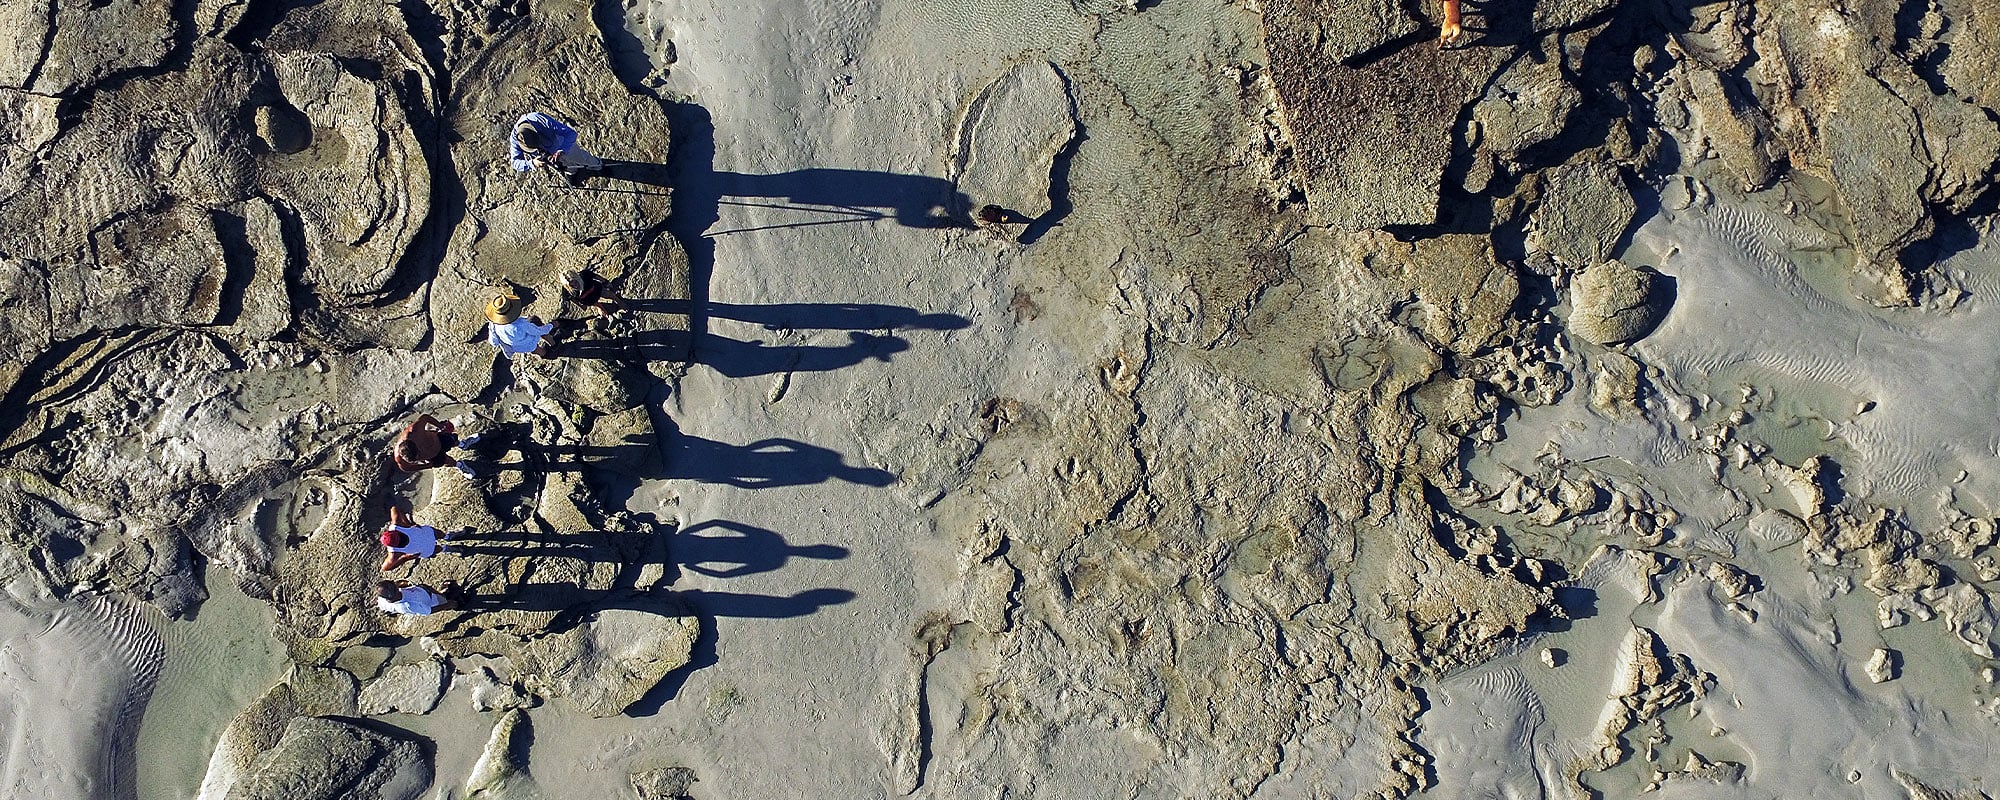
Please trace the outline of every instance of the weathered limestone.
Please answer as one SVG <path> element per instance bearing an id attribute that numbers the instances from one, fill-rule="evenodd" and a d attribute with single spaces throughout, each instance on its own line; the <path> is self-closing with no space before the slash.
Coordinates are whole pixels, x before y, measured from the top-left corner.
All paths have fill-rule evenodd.
<path id="1" fill-rule="evenodd" d="M 664 597 L 636 599 L 590 612 L 579 624 L 565 632 L 531 640 L 518 655 L 526 675 L 534 676 L 539 690 L 561 699 L 591 717 L 609 717 L 620 713 L 640 699 L 668 673 L 688 663 L 701 624 L 678 601 Z"/>
<path id="2" fill-rule="evenodd" d="M 1061 154 L 1072 145 L 1080 131 L 1076 106 L 1067 77 L 1051 62 L 1032 61 L 1021 63 L 979 91 L 961 111 L 946 176 L 972 205 L 996 204 L 1029 217 L 1041 217 L 1051 211 L 1053 171 Z"/>
<path id="3" fill-rule="evenodd" d="M 316 717 L 295 717 L 285 727 L 281 738 L 253 761 L 244 775 L 225 795 L 226 800 L 411 800 L 423 794 L 431 780 L 431 765 L 420 747 L 413 741 L 341 721 Z"/>
<path id="4" fill-rule="evenodd" d="M 1496 76 L 1482 97 L 1471 108 L 1471 117 L 1463 137 L 1474 150 L 1477 161 L 1468 168 L 1465 190 L 1475 192 L 1485 191 L 1497 172 L 1518 173 L 1527 151 L 1560 135 L 1565 121 L 1582 101 L 1582 93 L 1564 77 L 1558 52 L 1547 52 L 1538 57 L 1519 58 Z M 1551 51 L 1557 46 L 1552 40 L 1547 46 Z"/>
<path id="5" fill-rule="evenodd" d="M 1530 248 L 1548 255 L 1559 264 L 1572 269 L 1583 269 L 1601 263 L 1611 256 L 1635 216 L 1636 206 L 1619 167 L 1609 162 L 1568 163 L 1545 173 L 1542 203 L 1533 211 L 1528 243 Z"/>
<path id="6" fill-rule="evenodd" d="M 1436 221 L 1444 170 L 1451 157 L 1459 111 L 1481 94 L 1491 73 L 1505 61 L 1500 51 L 1492 48 L 1439 49 L 1422 45 L 1394 49 L 1359 68 L 1324 59 L 1315 35 L 1321 19 L 1345 15 L 1344 6 L 1320 0 L 1267 3 L 1263 15 L 1271 56 L 1271 74 L 1289 124 L 1298 165 L 1306 177 L 1307 197 L 1313 216 L 1341 230 L 1359 230 L 1401 225 L 1427 225 Z M 1397 158 L 1382 160 L 1379 149 L 1382 142 L 1396 142 Z"/>
<path id="7" fill-rule="evenodd" d="M 1571 309 L 1568 327 L 1575 334 L 1588 341 L 1603 345 L 1629 342 L 1642 338 L 1654 328 L 1666 314 L 1668 302 L 1664 279 L 1652 270 L 1632 267 L 1620 261 L 1610 260 L 1585 269 L 1576 277 L 1571 294 Z"/>
<path id="8" fill-rule="evenodd" d="M 1380 238 L 1385 256 L 1379 269 L 1393 268 L 1392 278 L 1415 292 L 1423 311 L 1417 328 L 1445 350 L 1462 355 L 1474 355 L 1497 344 L 1519 293 L 1519 282 L 1512 268 L 1496 261 L 1489 238 L 1465 233 L 1426 239 L 1407 246 Z"/>
<path id="9" fill-rule="evenodd" d="M 450 666 L 441 659 L 434 658 L 391 667 L 364 687 L 359 696 L 359 709 L 363 714 L 376 715 L 391 713 L 426 714 L 433 710 L 449 686 L 451 674 Z"/>

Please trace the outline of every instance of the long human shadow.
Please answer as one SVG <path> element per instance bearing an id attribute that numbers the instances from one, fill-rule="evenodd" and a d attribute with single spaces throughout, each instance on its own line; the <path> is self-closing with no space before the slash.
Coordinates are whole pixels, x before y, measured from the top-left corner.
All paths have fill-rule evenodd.
<path id="1" fill-rule="evenodd" d="M 513 611 L 547 611 L 584 613 L 609 609 L 633 610 L 665 615 L 674 614 L 671 605 L 664 602 L 667 597 L 677 598 L 687 604 L 689 612 L 719 617 L 788 618 L 807 616 L 824 607 L 848 602 L 857 596 L 853 591 L 833 588 L 809 589 L 789 596 L 691 590 L 671 594 L 635 593 L 628 590 L 588 590 L 569 584 L 515 584 L 504 592 L 467 595 L 462 608 L 468 612 Z"/>
<path id="2" fill-rule="evenodd" d="M 726 377 L 738 378 L 792 372 L 817 372 L 838 370 L 873 359 L 889 362 L 891 355 L 909 349 L 908 341 L 900 337 L 852 331 L 845 345 L 775 345 L 757 341 L 745 341 L 719 335 L 660 329 L 619 336 L 573 340 L 560 345 L 555 354 L 560 357 L 652 362 L 677 361 L 705 364 Z"/>
<path id="3" fill-rule="evenodd" d="M 949 228 L 970 226 L 962 213 L 970 204 L 950 181 L 936 177 L 866 170 L 811 168 L 763 175 L 715 169 L 714 121 L 709 111 L 695 102 L 670 104 L 668 112 L 675 133 L 669 160 L 662 174 L 623 163 L 608 165 L 605 177 L 647 184 L 656 173 L 666 178 L 652 185 L 671 186 L 674 195 L 673 210 L 666 227 L 683 244 L 689 260 L 690 297 L 697 312 L 706 310 L 715 257 L 714 237 L 772 229 L 892 221 L 912 228 Z M 717 229 L 723 206 L 759 207 L 799 213 L 797 221 L 755 226 Z M 690 322 L 693 331 L 706 332 L 706 318 L 698 315 Z"/>
<path id="4" fill-rule="evenodd" d="M 742 445 L 734 445 L 684 433 L 670 421 L 664 434 L 670 455 L 666 477 L 756 489 L 815 484 L 837 479 L 866 486 L 887 486 L 898 477 L 893 473 L 879 468 L 849 466 L 837 451 L 788 438 L 769 438 Z"/>
<path id="5" fill-rule="evenodd" d="M 768 619 L 802 617 L 816 612 L 823 607 L 845 603 L 855 598 L 857 593 L 844 589 L 820 588 L 803 591 L 787 596 L 696 590 L 682 591 L 677 595 L 698 613 L 704 613 L 719 617 L 764 618 Z"/>
<path id="6" fill-rule="evenodd" d="M 637 565 L 670 561 L 692 572 L 716 578 L 732 578 L 778 570 L 793 558 L 836 560 L 847 558 L 850 552 L 846 547 L 828 544 L 793 546 L 775 531 L 730 520 L 709 520 L 670 534 L 663 553 L 654 547 L 652 531 L 586 531 L 559 533 L 539 533 L 517 530 L 458 534 L 447 543 L 450 553 L 462 556 L 485 556 L 503 559 L 530 557 L 556 557 L 595 562 Z"/>
<path id="7" fill-rule="evenodd" d="M 650 538 L 655 535 L 648 531 L 583 531 L 559 533 L 537 533 L 525 531 L 494 531 L 456 534 L 446 545 L 449 553 L 467 556 L 489 556 L 497 558 L 538 557 L 558 557 L 605 563 L 663 563 L 666 556 L 650 555 Z"/>
<path id="8" fill-rule="evenodd" d="M 798 593 L 788 597 L 724 592 L 688 591 L 678 595 L 693 611 L 702 624 L 687 665 L 671 672 L 624 712 L 627 716 L 646 717 L 657 714 L 666 703 L 678 697 L 691 675 L 720 663 L 713 617 L 768 618 L 791 618 L 809 615 L 824 607 L 848 602 L 857 596 L 854 592 L 838 589 L 817 589 Z"/>
<path id="9" fill-rule="evenodd" d="M 623 309 L 647 313 L 675 314 L 727 319 L 758 324 L 770 330 L 827 329 L 862 330 L 955 330 L 969 327 L 972 321 L 959 315 L 944 313 L 925 313 L 913 308 L 886 304 L 840 303 L 797 303 L 743 304 L 711 302 L 699 305 L 691 299 L 642 299 L 626 298 L 621 301 Z"/>
<path id="10" fill-rule="evenodd" d="M 671 113 L 681 137 L 663 176 L 675 192 L 674 228 L 677 234 L 717 235 L 781 227 L 798 227 L 889 219 L 907 227 L 926 228 L 969 227 L 970 221 L 962 216 L 968 202 L 951 181 L 939 177 L 868 170 L 817 167 L 763 174 L 715 169 L 714 127 L 711 115 L 697 104 L 683 103 Z M 724 205 L 771 208 L 817 215 L 798 222 L 712 231 Z M 630 161 L 607 165 L 606 177 L 650 184 L 653 173 Z M 753 198 L 747 201 L 724 198 Z"/>
<path id="11" fill-rule="evenodd" d="M 793 557 L 831 560 L 845 559 L 849 554 L 848 548 L 826 544 L 799 546 L 791 545 L 774 531 L 729 520 L 709 520 L 677 531 L 670 541 L 668 549 L 671 559 L 687 570 L 715 578 L 731 578 L 777 570 Z"/>
<path id="12" fill-rule="evenodd" d="M 542 473 L 561 472 L 578 472 L 588 469 L 608 469 L 641 475 L 656 471 L 658 451 L 652 442 L 633 440 L 617 445 L 568 445 L 519 442 L 512 447 L 524 456 L 520 461 L 491 463 L 482 466 L 495 471 L 513 471 Z"/>

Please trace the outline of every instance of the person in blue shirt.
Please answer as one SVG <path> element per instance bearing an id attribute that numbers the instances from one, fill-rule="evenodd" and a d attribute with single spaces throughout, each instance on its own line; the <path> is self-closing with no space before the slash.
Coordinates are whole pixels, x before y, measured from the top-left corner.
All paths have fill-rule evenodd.
<path id="1" fill-rule="evenodd" d="M 559 338 L 558 324 L 543 324 L 537 316 L 521 317 L 524 304 L 519 297 L 509 292 L 496 296 L 488 302 L 484 311 L 489 319 L 488 342 L 510 359 L 524 353 L 532 353 L 546 357 L 551 355 L 550 342 L 545 342 L 543 338 Z"/>
<path id="2" fill-rule="evenodd" d="M 582 172 L 595 172 L 603 169 L 601 160 L 578 145 L 576 130 L 544 112 L 531 112 L 516 120 L 510 140 L 510 162 L 516 172 L 527 172 L 545 164 L 560 171 L 571 184 L 579 183 Z"/>

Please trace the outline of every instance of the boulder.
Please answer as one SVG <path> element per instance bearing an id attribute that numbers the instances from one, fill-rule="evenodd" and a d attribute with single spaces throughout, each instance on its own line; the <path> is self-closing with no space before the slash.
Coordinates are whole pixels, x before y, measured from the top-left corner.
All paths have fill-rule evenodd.
<path id="1" fill-rule="evenodd" d="M 285 103 L 259 105 L 253 113 L 253 125 L 259 141 L 269 150 L 275 153 L 288 155 L 298 153 L 306 149 L 312 142 L 311 123 L 296 109 Z"/>
<path id="2" fill-rule="evenodd" d="M 1524 152 L 1561 134 L 1572 111 L 1581 103 L 1582 94 L 1564 75 L 1558 53 L 1548 53 L 1542 58 L 1520 58 L 1501 72 L 1472 109 L 1472 120 L 1465 138 L 1487 157 L 1509 164 L 1517 163 Z M 1468 178 L 1467 191 L 1485 190 L 1485 181 Z"/>
<path id="3" fill-rule="evenodd" d="M 638 800 L 688 800 L 689 787 L 697 781 L 694 770 L 684 767 L 668 767 L 636 772 L 631 775 L 632 785 Z"/>
<path id="4" fill-rule="evenodd" d="M 426 660 L 398 665 L 389 668 L 379 677 L 369 682 L 361 692 L 358 700 L 361 713 L 371 715 L 391 713 L 426 714 L 433 710 L 449 686 L 451 671 L 447 663 L 439 659 Z"/>
<path id="5" fill-rule="evenodd" d="M 226 800 L 413 800 L 421 795 L 432 779 L 432 767 L 419 742 L 339 720 L 315 717 L 292 718 L 275 744 L 256 758 L 243 778 L 226 794 Z"/>
<path id="6" fill-rule="evenodd" d="M 354 674 L 340 668 L 328 667 L 294 666 L 287 680 L 293 702 L 300 714 L 314 716 L 350 716 L 360 713 L 358 706 L 359 684 Z"/>
<path id="7" fill-rule="evenodd" d="M 529 747 L 533 739 L 527 715 L 517 708 L 502 713 L 495 725 L 481 754 L 466 781 L 464 797 L 468 800 L 501 800 L 537 798 L 546 796 L 535 790 L 527 771 Z"/>
<path id="8" fill-rule="evenodd" d="M 1885 648 L 1875 648 L 1863 670 L 1872 683 L 1881 683 L 1893 680 L 1899 677 L 1901 657 L 1897 651 Z"/>
<path id="9" fill-rule="evenodd" d="M 1017 65 L 974 95 L 962 109 L 947 176 L 970 205 L 996 204 L 1029 217 L 1046 215 L 1053 207 L 1052 187 L 1058 157 L 1076 140 L 1079 130 L 1076 103 L 1067 77 L 1054 65 L 1045 61 L 1029 61 Z"/>
<path id="10" fill-rule="evenodd" d="M 580 623 L 568 631 L 531 640 L 522 647 L 518 659 L 525 680 L 531 680 L 548 696 L 560 698 L 579 711 L 593 717 L 615 716 L 640 699 L 669 673 L 689 663 L 701 624 L 678 599 L 657 595 L 634 598 L 587 614 Z"/>
<path id="11" fill-rule="evenodd" d="M 471 708 L 476 711 L 504 710 L 533 707 L 536 701 L 510 680 L 503 680 L 488 666 L 479 666 L 469 673 L 454 681 L 469 688 Z"/>
<path id="12" fill-rule="evenodd" d="M 1632 267 L 1620 261 L 1610 260 L 1585 270 L 1575 278 L 1570 297 L 1571 311 L 1567 326 L 1572 333 L 1590 342 L 1605 345 L 1635 341 L 1650 333 L 1666 314 L 1670 300 L 1664 277 L 1649 269 Z"/>
<path id="13" fill-rule="evenodd" d="M 1704 138 L 1721 165 L 1745 192 L 1766 187 L 1776 176 L 1776 167 L 1769 152 L 1769 122 L 1755 104 L 1736 96 L 1722 74 L 1708 69 L 1691 68 L 1686 71 L 1688 102 L 1697 134 Z"/>
<path id="14" fill-rule="evenodd" d="M 1617 165 L 1606 162 L 1564 164 L 1545 173 L 1541 203 L 1532 214 L 1528 244 L 1531 250 L 1547 254 L 1560 264 L 1573 268 L 1582 268 L 1597 264 L 1610 257 L 1636 214 L 1636 204 Z"/>

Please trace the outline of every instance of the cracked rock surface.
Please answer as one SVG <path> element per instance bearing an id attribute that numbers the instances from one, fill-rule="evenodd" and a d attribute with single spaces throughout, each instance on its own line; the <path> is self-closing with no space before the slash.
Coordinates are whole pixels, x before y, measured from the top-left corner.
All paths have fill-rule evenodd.
<path id="1" fill-rule="evenodd" d="M 59 642 L 111 641 L 92 719 L 143 721 L 62 769 L 50 753 L 97 730 L 93 720 L 22 742 L 5 776 L 48 797 L 143 783 L 208 800 L 260 797 L 610 796 L 1205 797 L 1946 795 L 1993 782 L 2000 464 L 1993 176 L 2000 167 L 1999 15 L 1969 0 L 1864 7 L 1830 1 L 1465 3 L 1466 39 L 1437 43 L 1440 4 L 1371 2 L 737 3 L 696 10 L 672 2 L 114 3 L 0 8 L 0 150 L 0 457 L 0 579 L 19 640 L 1 680 L 82 694 L 52 670 Z M 581 328 L 555 357 L 500 358 L 485 342 L 485 300 L 514 290 L 540 319 L 596 317 L 555 291 L 559 275 L 587 268 L 614 284 L 626 311 Z M 529 109 L 572 121 L 607 170 L 578 184 L 506 164 L 508 130 Z M 385 456 L 394 433 L 422 413 L 455 421 L 471 469 L 400 473 Z M 394 504 L 451 536 L 448 552 L 383 574 L 375 537 Z M 386 616 L 371 595 L 383 577 L 463 590 L 464 607 L 424 616 Z M 990 202 L 1030 219 L 973 227 L 969 214 Z M 55 613 L 117 601 L 143 614 Z M 200 714 L 189 696 L 238 698 Z"/>

